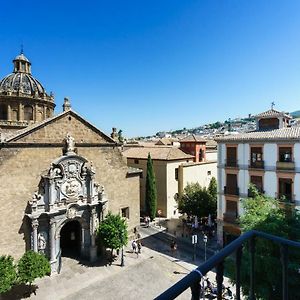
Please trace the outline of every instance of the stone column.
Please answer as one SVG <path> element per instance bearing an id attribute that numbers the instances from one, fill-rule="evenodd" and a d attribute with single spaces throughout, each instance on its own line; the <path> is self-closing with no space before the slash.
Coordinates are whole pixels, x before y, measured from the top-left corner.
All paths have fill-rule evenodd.
<path id="1" fill-rule="evenodd" d="M 23 105 L 22 103 L 19 103 L 19 114 L 18 118 L 19 116 L 19 121 L 23 121 L 24 120 L 24 116 Z"/>
<path id="2" fill-rule="evenodd" d="M 7 107 L 7 120 L 10 121 L 12 120 L 12 117 L 11 112 L 12 112 L 10 104 L 8 104 Z"/>
<path id="3" fill-rule="evenodd" d="M 56 259 L 56 246 L 55 235 L 56 223 L 54 219 L 51 219 L 50 222 L 50 230 L 49 234 L 50 238 L 50 258 L 51 262 L 54 262 Z"/>
<path id="4" fill-rule="evenodd" d="M 33 219 L 32 221 L 33 237 L 33 250 L 34 252 L 38 252 L 38 227 L 39 223 L 37 219 Z"/>
<path id="5" fill-rule="evenodd" d="M 49 204 L 50 212 L 53 208 L 53 207 L 55 200 L 55 195 L 56 197 L 55 190 L 55 183 L 53 179 L 50 179 L 49 182 Z"/>
<path id="6" fill-rule="evenodd" d="M 97 257 L 97 250 L 95 240 L 95 230 L 96 232 L 95 224 L 95 220 L 97 217 L 96 212 L 96 208 L 94 208 L 91 210 L 90 223 L 90 232 L 91 238 L 90 255 L 90 261 L 92 262 L 96 261 Z"/>

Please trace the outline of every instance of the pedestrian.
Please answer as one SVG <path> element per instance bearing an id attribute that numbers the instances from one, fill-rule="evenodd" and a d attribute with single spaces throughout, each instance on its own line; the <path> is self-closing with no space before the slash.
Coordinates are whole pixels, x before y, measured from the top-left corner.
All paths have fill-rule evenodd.
<path id="1" fill-rule="evenodd" d="M 174 255 L 174 253 L 175 253 L 177 249 L 177 245 L 175 240 L 173 239 L 170 245 L 172 255 Z"/>
<path id="2" fill-rule="evenodd" d="M 137 246 L 139 255 L 141 253 L 141 249 L 142 245 L 140 241 L 138 239 Z"/>
<path id="3" fill-rule="evenodd" d="M 132 244 L 133 253 L 137 253 L 137 244 L 135 240 L 134 241 L 133 239 Z"/>

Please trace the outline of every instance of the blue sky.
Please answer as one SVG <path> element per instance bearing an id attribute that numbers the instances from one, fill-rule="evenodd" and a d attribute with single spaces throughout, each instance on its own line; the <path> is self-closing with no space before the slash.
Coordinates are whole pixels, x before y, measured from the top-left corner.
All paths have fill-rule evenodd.
<path id="1" fill-rule="evenodd" d="M 193 0 L 79 1 L 6 1 L 1 4 L 0 17 L 0 77 L 12 71 L 11 61 L 20 51 L 20 43 L 24 43 L 24 53 L 32 62 L 33 75 L 41 81 L 48 91 L 53 91 L 56 98 L 57 112 L 61 111 L 64 96 L 70 96 L 73 109 L 105 132 L 110 133 L 113 126 L 122 129 L 125 136 L 149 135 L 161 130 L 195 127 L 205 123 L 257 113 L 269 109 L 271 101 L 275 101 L 277 110 L 293 111 L 300 108 L 300 1 L 229 0 L 225 1 Z"/>

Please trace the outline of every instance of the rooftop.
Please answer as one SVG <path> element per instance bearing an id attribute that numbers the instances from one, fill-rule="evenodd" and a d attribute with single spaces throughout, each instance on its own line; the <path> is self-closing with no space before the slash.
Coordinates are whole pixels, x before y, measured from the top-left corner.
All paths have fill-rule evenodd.
<path id="1" fill-rule="evenodd" d="M 189 135 L 179 140 L 179 142 L 200 142 L 205 143 L 208 141 L 201 136 L 198 136 L 194 134 L 191 135 Z"/>
<path id="2" fill-rule="evenodd" d="M 215 138 L 216 142 L 229 141 L 267 141 L 288 140 L 299 140 L 300 138 L 300 126 L 297 126 L 293 127 L 286 127 L 278 129 L 262 131 L 255 131 L 247 133 L 232 135 L 224 136 Z"/>
<path id="3" fill-rule="evenodd" d="M 292 117 L 284 112 L 281 112 L 276 110 L 272 108 L 271 109 L 256 115 L 255 117 L 258 118 L 262 118 L 279 117 L 285 117 L 291 119 L 292 119 Z"/>
<path id="4" fill-rule="evenodd" d="M 148 158 L 148 154 L 150 153 L 152 160 L 183 160 L 192 159 L 195 157 L 187 154 L 177 148 L 173 147 L 134 147 L 136 148 L 131 148 L 124 151 L 123 155 L 128 158 L 146 159 Z"/>

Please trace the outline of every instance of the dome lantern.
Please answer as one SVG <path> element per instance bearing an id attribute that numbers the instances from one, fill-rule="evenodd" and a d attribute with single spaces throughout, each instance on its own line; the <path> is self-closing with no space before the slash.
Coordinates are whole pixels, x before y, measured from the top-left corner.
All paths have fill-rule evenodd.
<path id="1" fill-rule="evenodd" d="M 24 73 L 31 74 L 31 64 L 29 60 L 27 59 L 23 53 L 22 51 L 21 54 L 15 57 L 14 61 L 13 59 L 14 67 L 14 73 Z"/>

